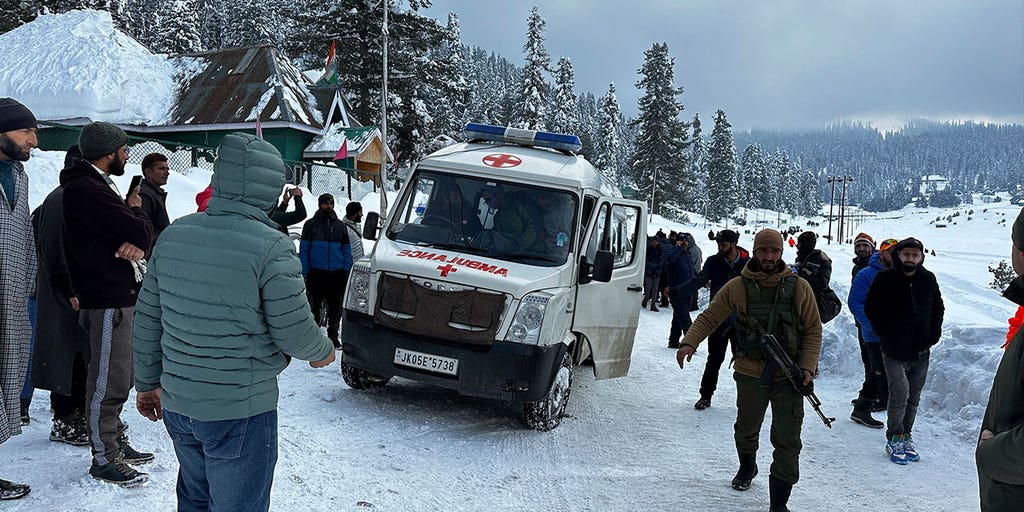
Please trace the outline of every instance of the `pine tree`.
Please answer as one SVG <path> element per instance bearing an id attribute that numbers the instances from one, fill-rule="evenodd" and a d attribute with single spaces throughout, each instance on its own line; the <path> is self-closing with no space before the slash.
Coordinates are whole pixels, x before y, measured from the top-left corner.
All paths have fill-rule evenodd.
<path id="1" fill-rule="evenodd" d="M 538 7 L 533 7 L 527 21 L 528 26 L 527 37 L 523 50 L 526 55 L 526 62 L 522 74 L 522 90 L 520 98 L 520 109 L 517 116 L 517 125 L 523 128 L 535 130 L 544 130 L 547 116 L 547 106 L 550 87 L 544 75 L 550 69 L 550 58 L 544 45 L 544 31 L 546 22 L 539 14 Z"/>
<path id="2" fill-rule="evenodd" d="M 451 137 L 457 136 L 466 123 L 467 105 L 470 98 L 470 86 L 466 76 L 466 65 L 464 57 L 464 48 L 461 42 L 460 23 L 457 14 L 449 12 L 447 26 L 443 31 L 443 40 L 440 46 L 432 52 L 434 56 L 427 65 L 435 67 L 433 74 L 437 79 L 438 87 L 432 91 L 430 103 L 433 107 L 431 133 L 447 135 Z"/>
<path id="3" fill-rule="evenodd" d="M 172 54 L 178 54 L 193 53 L 202 50 L 202 41 L 199 32 L 199 20 L 194 0 L 179 0 L 165 4 L 161 17 L 164 21 L 157 29 L 158 36 L 155 40 L 160 44 L 156 44 L 150 48 L 156 52 Z"/>
<path id="4" fill-rule="evenodd" d="M 736 154 L 731 127 L 726 118 L 724 111 L 720 109 L 715 114 L 715 125 L 708 153 L 707 165 L 709 197 L 706 213 L 708 219 L 716 222 L 725 218 L 737 209 L 738 201 L 736 178 Z"/>
<path id="5" fill-rule="evenodd" d="M 231 9 L 231 14 L 225 18 L 225 23 L 222 35 L 224 47 L 241 47 L 274 43 L 277 26 L 277 18 L 276 13 L 272 12 L 267 3 L 261 0 L 234 0 Z"/>
<path id="6" fill-rule="evenodd" d="M 693 130 L 690 142 L 690 161 L 689 168 L 682 178 L 680 188 L 684 208 L 690 211 L 703 211 L 707 204 L 709 199 L 707 183 L 707 171 L 706 167 L 707 157 L 707 148 L 702 136 L 701 123 L 698 112 L 691 123 Z"/>
<path id="7" fill-rule="evenodd" d="M 769 175 L 771 182 L 772 195 L 771 202 L 767 207 L 780 212 L 792 212 L 792 196 L 800 191 L 794 189 L 791 174 L 791 162 L 788 153 L 782 150 L 777 150 L 771 157 L 768 163 Z"/>
<path id="8" fill-rule="evenodd" d="M 601 105 L 599 113 L 598 133 L 596 141 L 594 165 L 603 173 L 618 185 L 621 190 L 626 184 L 626 177 L 619 167 L 620 134 L 621 113 L 615 92 L 614 83 L 610 83 L 607 95 L 601 98 Z"/>
<path id="9" fill-rule="evenodd" d="M 683 91 L 673 85 L 673 69 L 674 59 L 670 57 L 667 43 L 655 43 L 645 54 L 645 60 L 638 72 L 642 77 L 635 85 L 645 91 L 638 104 L 640 115 L 633 123 L 639 128 L 634 152 L 629 163 L 634 185 L 641 197 L 646 197 L 651 203 L 651 213 L 678 217 L 682 215 L 679 207 L 678 186 L 682 174 L 689 166 L 687 151 L 688 124 L 677 119 L 684 106 L 676 99 Z"/>
<path id="10" fill-rule="evenodd" d="M 579 127 L 579 113 L 577 97 L 575 91 L 575 85 L 573 67 L 571 61 L 565 57 L 560 57 L 555 75 L 555 85 L 551 121 L 548 126 L 553 132 L 568 134 L 577 134 Z"/>

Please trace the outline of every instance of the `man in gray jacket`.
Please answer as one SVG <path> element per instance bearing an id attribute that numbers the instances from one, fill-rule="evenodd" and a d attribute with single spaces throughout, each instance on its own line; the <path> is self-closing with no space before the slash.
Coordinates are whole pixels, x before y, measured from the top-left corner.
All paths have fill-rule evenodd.
<path id="1" fill-rule="evenodd" d="M 292 242 L 268 216 L 284 183 L 283 162 L 273 145 L 252 135 L 235 133 L 225 137 L 219 149 L 212 179 L 212 196 L 205 211 L 180 218 L 163 232 L 153 252 L 138 301 L 134 335 L 135 378 L 138 411 L 153 422 L 163 418 L 180 464 L 177 485 L 178 510 L 208 510 L 213 503 L 218 510 L 270 510 L 270 493 L 277 456 L 277 377 L 292 358 L 307 360 L 316 369 L 334 361 L 333 346 L 314 323 L 304 291 L 300 263 Z"/>

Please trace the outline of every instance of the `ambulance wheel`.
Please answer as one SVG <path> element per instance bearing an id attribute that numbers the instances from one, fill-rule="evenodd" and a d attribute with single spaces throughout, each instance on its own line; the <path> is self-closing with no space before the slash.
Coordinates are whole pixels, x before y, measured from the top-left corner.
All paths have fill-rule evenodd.
<path id="1" fill-rule="evenodd" d="M 386 385 L 390 378 L 371 373 L 351 365 L 343 361 L 341 363 L 341 373 L 344 381 L 351 389 L 362 390 L 376 388 Z"/>
<path id="2" fill-rule="evenodd" d="M 546 396 L 541 401 L 524 403 L 524 420 L 528 427 L 538 431 L 545 432 L 556 428 L 560 423 L 565 413 L 566 406 L 570 395 L 573 375 L 572 358 L 567 352 L 563 357 L 560 367 Z"/>

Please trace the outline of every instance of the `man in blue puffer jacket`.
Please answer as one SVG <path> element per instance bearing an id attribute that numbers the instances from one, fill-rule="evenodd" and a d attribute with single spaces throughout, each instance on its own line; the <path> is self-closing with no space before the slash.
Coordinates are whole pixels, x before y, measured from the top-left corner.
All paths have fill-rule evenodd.
<path id="1" fill-rule="evenodd" d="M 300 241 L 300 258 L 310 304 L 317 324 L 323 326 L 325 321 L 321 314 L 322 305 L 326 302 L 328 335 L 336 348 L 341 346 L 338 338 L 341 312 L 341 301 L 353 261 L 347 227 L 338 217 L 334 209 L 335 203 L 333 195 L 326 193 L 318 198 L 318 209 L 314 216 L 304 224 Z"/>
<path id="2" fill-rule="evenodd" d="M 878 336 L 873 329 L 865 312 L 865 302 L 868 291 L 875 277 L 879 272 L 892 267 L 892 250 L 898 242 L 895 238 L 883 241 L 878 251 L 870 256 L 867 267 L 858 272 L 854 278 L 848 298 L 848 306 L 860 326 L 860 330 L 864 343 L 862 347 L 867 357 L 869 372 L 855 402 L 851 420 L 857 423 L 873 428 L 881 428 L 885 425 L 871 416 L 872 410 L 885 410 L 888 396 L 888 386 Z"/>

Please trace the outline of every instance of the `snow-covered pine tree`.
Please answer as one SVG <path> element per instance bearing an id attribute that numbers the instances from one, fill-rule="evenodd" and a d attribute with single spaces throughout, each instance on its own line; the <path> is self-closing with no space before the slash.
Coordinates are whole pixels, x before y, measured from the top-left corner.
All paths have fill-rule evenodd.
<path id="1" fill-rule="evenodd" d="M 620 189 L 626 185 L 626 177 L 619 167 L 621 109 L 616 97 L 614 83 L 610 83 L 607 94 L 600 99 L 600 110 L 598 114 L 598 132 L 595 143 L 595 152 L 594 165 L 609 178 L 616 183 Z"/>
<path id="2" fill-rule="evenodd" d="M 581 140 L 582 148 L 580 153 L 586 158 L 592 162 L 596 161 L 596 157 L 597 151 L 596 147 L 599 129 L 600 108 L 598 99 L 590 91 L 579 94 L 578 107 L 579 130 L 574 134 L 579 136 Z"/>
<path id="3" fill-rule="evenodd" d="M 684 106 L 677 99 L 683 89 L 674 86 L 673 59 L 669 56 L 668 43 L 655 43 L 645 54 L 645 60 L 638 72 L 642 77 L 635 85 L 645 91 L 638 103 L 639 117 L 632 122 L 639 127 L 634 152 L 630 161 L 630 172 L 639 195 L 650 201 L 652 213 L 677 218 L 682 215 L 679 205 L 678 186 L 682 173 L 689 167 L 687 150 L 688 140 L 688 123 L 677 119 Z"/>
<path id="4" fill-rule="evenodd" d="M 268 2 L 261 0 L 233 0 L 230 9 L 230 15 L 226 16 L 222 38 L 224 47 L 241 47 L 272 43 L 276 41 L 277 13 L 272 11 Z"/>
<path id="5" fill-rule="evenodd" d="M 680 186 L 680 200 L 684 209 L 691 211 L 703 211 L 708 202 L 707 171 L 706 167 L 707 157 L 707 146 L 703 138 L 699 113 L 696 113 L 691 124 L 693 130 L 689 145 L 689 167 L 681 177 Z"/>
<path id="6" fill-rule="evenodd" d="M 466 62 L 464 58 L 464 48 L 461 42 L 459 17 L 450 11 L 446 28 L 442 30 L 443 41 L 435 50 L 430 52 L 432 57 L 427 65 L 434 66 L 433 74 L 439 86 L 431 92 L 430 103 L 433 107 L 430 136 L 445 135 L 456 138 L 466 123 L 467 104 L 470 97 L 470 87 L 466 75 Z"/>
<path id="7" fill-rule="evenodd" d="M 522 128 L 537 130 L 544 130 L 547 117 L 547 106 L 550 87 L 545 75 L 550 70 L 550 58 L 544 45 L 544 32 L 546 21 L 540 15 L 537 7 L 533 7 L 527 21 L 527 40 L 523 47 L 526 62 L 522 74 L 522 85 L 517 116 L 517 125 Z"/>
<path id="8" fill-rule="evenodd" d="M 820 182 L 814 170 L 810 168 L 806 168 L 803 176 L 801 197 L 803 200 L 803 211 L 800 212 L 801 215 L 810 216 L 817 215 L 820 213 L 822 205 Z"/>
<path id="9" fill-rule="evenodd" d="M 712 133 L 711 144 L 709 148 L 706 167 L 708 176 L 709 199 L 706 210 L 706 215 L 709 220 L 717 222 L 727 217 L 735 211 L 738 205 L 738 195 L 736 179 L 737 173 L 737 161 L 731 126 L 723 110 L 719 109 L 715 116 L 715 126 Z"/>
<path id="10" fill-rule="evenodd" d="M 767 197 L 771 195 L 767 192 L 769 186 L 766 163 L 760 145 L 754 143 L 744 148 L 740 161 L 740 177 L 739 190 L 741 203 L 750 208 L 765 208 L 769 201 Z"/>
<path id="11" fill-rule="evenodd" d="M 554 90 L 551 120 L 548 127 L 553 132 L 568 134 L 576 134 L 579 128 L 579 113 L 577 97 L 575 91 L 575 85 L 573 67 L 571 61 L 566 57 L 560 57 L 555 74 L 555 86 Z"/>
<path id="12" fill-rule="evenodd" d="M 164 21 L 157 28 L 157 37 L 151 50 L 161 53 L 176 54 L 193 53 L 202 50 L 202 41 L 199 31 L 199 19 L 196 9 L 195 0 L 177 0 L 166 3 L 160 17 Z"/>
<path id="13" fill-rule="evenodd" d="M 794 188 L 791 173 L 792 166 L 788 153 L 783 150 L 778 150 L 772 154 L 768 163 L 769 176 L 772 181 L 772 188 L 773 196 L 772 201 L 768 208 L 781 212 L 792 212 L 793 197 L 801 191 Z"/>

